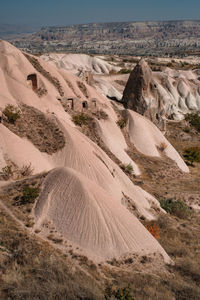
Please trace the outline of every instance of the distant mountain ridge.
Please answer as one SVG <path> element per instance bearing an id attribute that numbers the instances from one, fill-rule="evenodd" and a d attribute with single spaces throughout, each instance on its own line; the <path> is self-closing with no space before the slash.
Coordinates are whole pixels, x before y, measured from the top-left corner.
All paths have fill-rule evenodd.
<path id="1" fill-rule="evenodd" d="M 188 54 L 199 51 L 200 41 L 200 20 L 196 20 L 192 21 L 167 21 L 133 22 L 94 23 L 88 24 L 64 26 L 60 27 L 53 26 L 40 28 L 42 29 L 25 39 L 19 40 L 13 44 L 21 49 L 30 49 L 31 52 L 71 52 L 76 53 L 107 54 L 150 55 L 161 55 Z"/>
<path id="2" fill-rule="evenodd" d="M 59 27 L 55 26 L 43 27 L 39 32 L 35 34 L 35 38 L 37 37 L 46 40 L 60 40 L 71 37 L 76 38 L 82 38 L 86 37 L 89 39 L 95 40 L 113 38 L 118 38 L 120 37 L 125 39 L 140 38 L 152 37 L 157 38 L 164 38 L 168 37 L 170 38 L 185 37 L 190 34 L 190 37 L 194 36 L 195 37 L 200 36 L 200 20 L 196 20 L 192 21 L 155 21 L 133 22 L 122 22 L 100 23 L 93 23 L 77 25 L 63 26 Z M 98 33 L 100 36 L 95 35 Z"/>

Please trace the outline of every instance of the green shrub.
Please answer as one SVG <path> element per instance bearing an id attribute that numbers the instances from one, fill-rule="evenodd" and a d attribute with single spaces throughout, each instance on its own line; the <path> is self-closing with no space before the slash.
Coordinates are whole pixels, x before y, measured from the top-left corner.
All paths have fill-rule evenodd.
<path id="1" fill-rule="evenodd" d="M 192 125 L 199 133 L 200 131 L 200 115 L 196 113 L 192 113 L 194 114 L 188 114 L 185 116 L 185 120 L 188 121 L 189 121 L 190 125 Z"/>
<path id="2" fill-rule="evenodd" d="M 20 204 L 34 203 L 35 199 L 39 196 L 39 190 L 38 188 L 34 188 L 29 186 L 25 186 L 23 189 L 22 194 L 20 201 Z"/>
<path id="3" fill-rule="evenodd" d="M 172 199 L 161 199 L 160 202 L 161 207 L 168 213 L 172 215 L 174 215 L 180 218 L 186 218 L 190 215 L 190 211 L 188 206 L 182 201 L 181 200 L 175 201 Z"/>
<path id="4" fill-rule="evenodd" d="M 3 113 L 7 118 L 9 123 L 14 124 L 15 124 L 16 120 L 20 118 L 20 110 L 16 107 L 15 106 L 8 104 L 10 105 L 7 105 L 3 112 Z"/>
<path id="5" fill-rule="evenodd" d="M 192 162 L 190 163 L 196 162 L 200 163 L 200 147 L 191 147 L 184 150 L 184 157 L 187 161 Z"/>
<path id="6" fill-rule="evenodd" d="M 131 174 L 133 173 L 133 168 L 131 164 L 130 163 L 128 164 L 121 164 L 120 166 L 122 170 L 126 173 Z"/>
<path id="7" fill-rule="evenodd" d="M 190 128 L 188 127 L 186 127 L 182 130 L 186 133 L 189 133 L 190 132 Z"/>
<path id="8" fill-rule="evenodd" d="M 121 118 L 115 123 L 122 129 L 126 126 L 127 122 L 128 121 L 124 118 Z"/>
<path id="9" fill-rule="evenodd" d="M 75 124 L 76 125 L 81 127 L 83 125 L 87 125 L 90 120 L 91 122 L 92 118 L 88 116 L 89 115 L 82 113 L 78 113 L 80 114 L 73 115 L 72 119 Z"/>
<path id="10" fill-rule="evenodd" d="M 120 74 L 127 74 L 131 73 L 131 70 L 129 69 L 122 69 L 117 73 Z"/>

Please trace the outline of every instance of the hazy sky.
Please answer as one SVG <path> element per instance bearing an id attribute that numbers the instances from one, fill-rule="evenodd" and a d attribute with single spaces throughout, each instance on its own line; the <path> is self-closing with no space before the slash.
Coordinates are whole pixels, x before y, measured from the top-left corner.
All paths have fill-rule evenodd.
<path id="1" fill-rule="evenodd" d="M 32 24 L 41 26 L 42 25 L 63 25 L 96 22 L 129 21 L 146 20 L 164 20 L 187 19 L 200 19 L 200 0 L 129 0 L 65 0 L 0 0 L 0 23 L 15 24 Z"/>

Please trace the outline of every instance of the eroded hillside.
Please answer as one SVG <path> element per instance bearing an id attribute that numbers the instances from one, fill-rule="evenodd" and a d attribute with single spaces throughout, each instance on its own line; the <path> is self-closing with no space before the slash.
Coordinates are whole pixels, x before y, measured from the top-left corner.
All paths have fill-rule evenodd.
<path id="1" fill-rule="evenodd" d="M 163 299 L 163 292 L 166 299 L 198 299 L 199 292 L 199 256 L 198 243 L 200 231 L 199 214 L 199 162 L 185 162 L 185 149 L 189 140 L 191 147 L 198 147 L 199 139 L 199 132 L 192 124 L 191 120 L 178 122 L 167 120 L 165 135 L 148 119 L 132 110 L 127 109 L 114 100 L 109 100 L 84 78 L 78 77 L 39 58 L 21 52 L 6 42 L 0 41 L 0 77 L 2 83 L 0 97 L 0 171 L 0 199 L 1 217 L 0 221 L 1 291 L 2 298 L 25 299 L 101 299 L 120 299 L 119 295 L 140 299 Z"/>

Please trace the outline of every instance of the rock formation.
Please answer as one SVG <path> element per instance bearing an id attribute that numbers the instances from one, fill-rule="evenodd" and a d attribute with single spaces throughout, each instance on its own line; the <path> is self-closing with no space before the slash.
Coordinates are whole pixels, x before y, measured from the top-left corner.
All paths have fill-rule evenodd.
<path id="1" fill-rule="evenodd" d="M 194 112 L 200 110 L 200 102 L 199 83 L 198 76 L 195 72 L 174 70 L 167 68 L 161 72 L 153 72 L 143 58 L 141 59 L 131 73 L 125 88 L 123 95 L 124 106 L 137 112 L 147 117 L 162 130 L 165 130 L 165 120 L 168 118 L 176 120 L 180 120 L 183 119 L 185 114 Z"/>
<path id="2" fill-rule="evenodd" d="M 133 110 L 147 117 L 159 127 L 159 128 L 164 130 L 164 112 L 162 103 L 159 98 L 158 95 L 157 87 L 156 83 L 153 78 L 153 74 L 148 64 L 147 64 L 143 58 L 136 66 L 131 73 L 124 91 L 123 95 L 123 99 L 125 107 Z"/>

